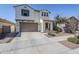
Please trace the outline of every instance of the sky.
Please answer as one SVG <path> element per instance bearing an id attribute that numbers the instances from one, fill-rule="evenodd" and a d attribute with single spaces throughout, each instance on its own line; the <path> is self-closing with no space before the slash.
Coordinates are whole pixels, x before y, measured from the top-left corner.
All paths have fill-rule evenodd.
<path id="1" fill-rule="evenodd" d="M 44 10 L 45 9 L 50 11 L 51 13 L 50 17 L 53 21 L 57 14 L 58 14 L 63 17 L 66 16 L 70 16 L 68 17 L 73 16 L 79 17 L 79 5 L 77 4 L 30 4 L 31 7 L 38 10 Z M 15 9 L 13 8 L 14 4 L 0 4 L 0 18 L 6 19 L 12 22 L 16 22 L 15 19 Z"/>

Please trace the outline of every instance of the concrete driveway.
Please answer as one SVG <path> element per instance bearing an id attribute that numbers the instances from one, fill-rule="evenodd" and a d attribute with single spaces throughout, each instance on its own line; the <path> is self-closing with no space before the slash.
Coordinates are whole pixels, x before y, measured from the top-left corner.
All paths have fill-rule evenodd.
<path id="1" fill-rule="evenodd" d="M 73 50 L 59 43 L 59 41 L 66 40 L 66 38 L 70 37 L 70 35 L 65 35 L 58 37 L 53 37 L 49 38 L 44 35 L 44 33 L 36 32 L 23 32 L 22 34 L 21 32 L 21 37 L 15 37 L 13 41 L 10 43 L 0 44 L 0 53 L 6 53 L 10 54 L 8 53 L 12 54 L 10 53 L 14 54 L 12 53 L 16 54 L 20 53 L 18 54 L 25 54 L 23 53 L 30 54 L 58 54 L 59 53 L 60 54 L 65 53 L 69 53 L 67 52 L 73 51 Z"/>

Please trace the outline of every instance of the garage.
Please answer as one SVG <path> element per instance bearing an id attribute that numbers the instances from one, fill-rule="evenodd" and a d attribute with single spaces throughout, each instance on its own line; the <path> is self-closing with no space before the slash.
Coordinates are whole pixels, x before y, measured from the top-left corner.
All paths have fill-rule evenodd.
<path id="1" fill-rule="evenodd" d="M 29 23 L 21 22 L 20 25 L 21 32 L 37 32 L 38 30 L 38 24 L 36 23 Z"/>
<path id="2" fill-rule="evenodd" d="M 10 26 L 2 26 L 2 33 L 10 33 L 11 31 L 11 30 Z"/>

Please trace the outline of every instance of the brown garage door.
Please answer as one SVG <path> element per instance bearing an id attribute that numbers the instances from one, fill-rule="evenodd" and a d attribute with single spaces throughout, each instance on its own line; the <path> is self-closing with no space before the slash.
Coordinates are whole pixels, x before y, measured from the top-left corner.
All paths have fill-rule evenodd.
<path id="1" fill-rule="evenodd" d="M 20 26 L 21 32 L 37 32 L 38 30 L 38 24 L 36 23 L 20 23 Z"/>

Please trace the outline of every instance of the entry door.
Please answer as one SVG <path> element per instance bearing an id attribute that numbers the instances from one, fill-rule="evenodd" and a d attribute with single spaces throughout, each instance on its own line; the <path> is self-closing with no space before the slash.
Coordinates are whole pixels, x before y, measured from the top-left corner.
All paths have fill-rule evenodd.
<path id="1" fill-rule="evenodd" d="M 46 30 L 50 30 L 50 23 L 45 23 L 45 28 Z"/>

